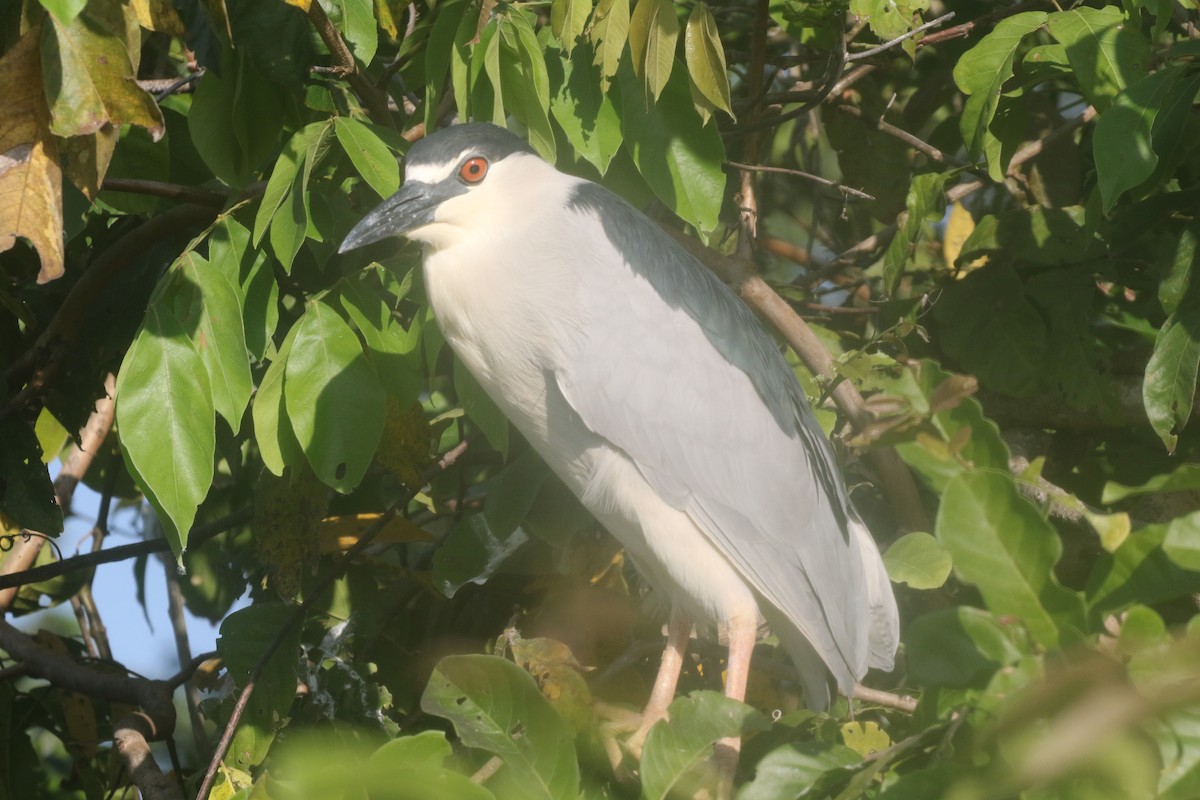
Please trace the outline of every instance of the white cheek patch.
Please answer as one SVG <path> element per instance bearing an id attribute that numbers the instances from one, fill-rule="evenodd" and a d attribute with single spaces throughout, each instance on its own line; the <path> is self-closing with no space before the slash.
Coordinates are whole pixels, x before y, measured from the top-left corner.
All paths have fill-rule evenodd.
<path id="1" fill-rule="evenodd" d="M 453 158 L 439 163 L 429 164 L 406 165 L 405 174 L 405 180 L 431 184 L 435 184 L 450 177 L 454 172 L 463 158 L 467 155 L 468 150 L 464 150 Z"/>

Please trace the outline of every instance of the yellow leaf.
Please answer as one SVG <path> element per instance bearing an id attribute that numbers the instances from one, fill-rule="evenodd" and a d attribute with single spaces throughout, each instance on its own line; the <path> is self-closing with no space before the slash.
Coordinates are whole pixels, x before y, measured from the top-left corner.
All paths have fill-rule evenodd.
<path id="1" fill-rule="evenodd" d="M 955 202 L 952 206 L 947 221 L 943 238 L 943 256 L 947 268 L 954 269 L 963 245 L 975 229 L 975 222 L 970 212 L 960 202 Z M 987 262 L 987 256 L 982 256 L 960 267 L 959 277 L 981 266 Z"/>
<path id="2" fill-rule="evenodd" d="M 168 0 L 130 0 L 129 7 L 140 26 L 148 30 L 159 32 L 175 37 L 184 37 L 187 33 L 175 9 Z"/>
<path id="3" fill-rule="evenodd" d="M 325 553 L 345 551 L 354 545 L 364 533 L 383 516 L 378 513 L 364 513 L 332 517 L 322 520 L 319 527 L 319 543 L 321 553 Z M 436 541 L 435 537 L 406 518 L 396 516 L 375 537 L 374 542 L 379 544 L 394 543 L 428 543 Z"/>
<path id="4" fill-rule="evenodd" d="M 840 727 L 844 745 L 857 752 L 865 758 L 884 750 L 891 745 L 891 738 L 874 722 L 849 722 Z"/>
<path id="5" fill-rule="evenodd" d="M 12 248 L 18 236 L 27 239 L 38 253 L 40 260 L 38 283 L 45 283 L 60 277 L 64 270 L 62 220 L 61 174 L 56 145 L 49 131 L 49 113 L 42 87 L 42 75 L 39 42 L 41 35 L 40 26 L 34 26 L 0 60 L 0 97 L 4 98 L 4 110 L 0 117 L 0 253 Z"/>
<path id="6" fill-rule="evenodd" d="M 63 168 L 68 179 L 90 200 L 95 198 L 108 168 L 119 137 L 118 128 L 110 123 L 105 125 L 91 135 L 75 136 L 60 140 L 63 158 Z"/>

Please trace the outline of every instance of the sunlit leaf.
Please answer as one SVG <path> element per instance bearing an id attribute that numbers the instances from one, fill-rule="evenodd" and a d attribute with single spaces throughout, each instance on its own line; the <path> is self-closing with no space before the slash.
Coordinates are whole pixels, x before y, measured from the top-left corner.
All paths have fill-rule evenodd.
<path id="1" fill-rule="evenodd" d="M 905 583 L 915 589 L 934 589 L 943 585 L 948 577 L 952 567 L 952 557 L 930 534 L 922 532 L 912 532 L 893 542 L 883 555 L 885 565 L 892 582 Z"/>
<path id="2" fill-rule="evenodd" d="M 1020 496 L 1010 476 L 995 471 L 976 471 L 957 476 L 947 484 L 937 516 L 937 537 L 954 558 L 954 569 L 960 578 L 977 586 L 991 611 L 1019 618 L 1036 640 L 1048 646 L 1058 646 L 1063 639 L 1063 628 L 1082 628 L 1083 606 L 1078 595 L 1061 587 L 1052 571 L 1062 552 L 1062 545 L 1057 533 L 1031 503 Z"/>
<path id="3" fill-rule="evenodd" d="M 443 658 L 436 667 L 421 701 L 421 710 L 450 720 L 464 745 L 485 750 L 498 756 L 504 761 L 504 768 L 488 783 L 498 795 L 506 790 L 515 796 L 553 800 L 575 796 L 579 790 L 580 774 L 571 730 L 541 693 L 532 677 L 510 661 L 492 656 L 466 655 Z"/>
<path id="4" fill-rule="evenodd" d="M 629 41 L 634 73 L 641 78 L 648 94 L 656 102 L 671 76 L 679 31 L 679 23 L 672 0 L 638 0 L 629 21 Z"/>
<path id="5" fill-rule="evenodd" d="M 208 492 L 214 475 L 215 413 L 207 370 L 192 341 L 190 332 L 170 309 L 156 303 L 149 309 L 142 327 L 124 359 L 116 382 L 116 422 L 126 463 L 158 514 L 175 553 L 183 550 L 198 507 Z"/>

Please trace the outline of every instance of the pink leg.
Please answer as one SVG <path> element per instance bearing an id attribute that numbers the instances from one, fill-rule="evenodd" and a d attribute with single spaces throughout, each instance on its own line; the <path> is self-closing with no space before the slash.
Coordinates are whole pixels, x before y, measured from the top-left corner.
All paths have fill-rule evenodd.
<path id="1" fill-rule="evenodd" d="M 729 651 L 726 670 L 725 693 L 727 697 L 744 702 L 749 675 L 751 658 L 757 637 L 757 615 L 753 612 L 747 615 L 737 615 L 729 621 L 727 631 L 728 647 Z M 719 740 L 714 750 L 720 778 L 718 798 L 731 798 L 733 794 L 733 783 L 741 745 L 741 737 L 731 737 Z"/>
<path id="2" fill-rule="evenodd" d="M 643 712 L 641 725 L 626 743 L 628 748 L 638 759 L 650 729 L 656 723 L 667 716 L 667 709 L 674 697 L 693 626 L 690 617 L 676 606 L 672 612 L 667 628 L 667 641 L 651 696 Z"/>

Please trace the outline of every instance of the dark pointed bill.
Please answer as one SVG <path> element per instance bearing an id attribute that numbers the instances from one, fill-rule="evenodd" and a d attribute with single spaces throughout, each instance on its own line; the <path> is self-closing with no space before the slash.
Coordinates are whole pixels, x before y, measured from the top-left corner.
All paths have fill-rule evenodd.
<path id="1" fill-rule="evenodd" d="M 434 222 L 437 208 L 448 199 L 466 191 L 466 187 L 454 179 L 434 184 L 410 181 L 401 186 L 398 192 L 376 207 L 353 228 L 341 244 L 338 252 L 343 253 L 394 236 L 402 236 L 411 231 Z"/>

